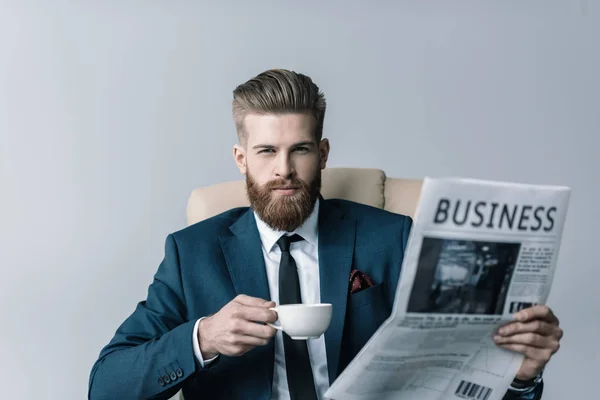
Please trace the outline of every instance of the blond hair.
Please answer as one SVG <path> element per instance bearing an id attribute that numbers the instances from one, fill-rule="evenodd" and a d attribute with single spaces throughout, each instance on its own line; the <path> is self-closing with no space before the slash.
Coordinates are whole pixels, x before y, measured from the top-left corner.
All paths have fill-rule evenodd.
<path id="1" fill-rule="evenodd" d="M 283 69 L 272 69 L 264 72 L 236 87 L 233 92 L 232 113 L 240 143 L 245 143 L 247 136 L 244 126 L 244 119 L 248 113 L 264 114 L 272 114 L 277 115 L 291 113 L 309 113 L 315 117 L 316 121 L 315 138 L 318 144 L 322 137 L 323 125 L 326 107 L 326 101 L 324 95 L 310 77 L 296 72 Z"/>

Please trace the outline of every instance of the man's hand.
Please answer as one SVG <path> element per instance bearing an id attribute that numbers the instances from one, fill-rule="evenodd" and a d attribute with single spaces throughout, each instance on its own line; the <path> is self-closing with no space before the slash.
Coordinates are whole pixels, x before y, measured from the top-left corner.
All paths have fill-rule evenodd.
<path id="1" fill-rule="evenodd" d="M 522 380 L 528 380 L 534 378 L 541 372 L 552 356 L 559 348 L 559 343 L 564 331 L 559 327 L 559 321 L 550 309 L 545 306 L 534 306 L 515 313 L 515 321 L 500 328 L 493 339 L 498 346 L 524 354 L 525 358 L 515 378 Z"/>
<path id="2" fill-rule="evenodd" d="M 276 332 L 274 328 L 260 323 L 273 322 L 277 321 L 277 314 L 268 308 L 275 307 L 275 303 L 258 298 L 243 295 L 239 295 L 215 314 L 202 320 L 199 325 L 197 334 L 201 353 L 206 358 L 211 358 L 219 354 L 230 356 L 239 356 L 257 346 L 266 345 Z"/>

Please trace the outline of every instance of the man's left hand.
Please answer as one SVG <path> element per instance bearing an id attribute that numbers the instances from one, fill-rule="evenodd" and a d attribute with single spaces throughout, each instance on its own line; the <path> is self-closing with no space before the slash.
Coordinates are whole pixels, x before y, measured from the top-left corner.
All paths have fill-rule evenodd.
<path id="1" fill-rule="evenodd" d="M 544 368 L 553 354 L 559 350 L 559 343 L 564 331 L 559 327 L 559 321 L 548 306 L 534 306 L 515 313 L 515 321 L 500 328 L 493 339 L 498 346 L 524 354 L 525 358 L 516 376 L 519 380 L 527 380 L 535 378 Z"/>

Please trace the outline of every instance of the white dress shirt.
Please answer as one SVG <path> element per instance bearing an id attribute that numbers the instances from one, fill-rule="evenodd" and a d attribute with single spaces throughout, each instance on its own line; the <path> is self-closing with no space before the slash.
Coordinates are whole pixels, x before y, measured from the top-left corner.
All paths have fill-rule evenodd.
<path id="1" fill-rule="evenodd" d="M 290 234 L 298 234 L 305 240 L 291 243 L 290 252 L 297 265 L 302 299 L 303 303 L 311 304 L 320 303 L 320 288 L 318 250 L 318 222 L 319 200 L 317 200 L 313 212 L 303 225 Z M 279 267 L 281 256 L 281 251 L 276 243 L 286 232 L 273 230 L 254 213 L 262 245 L 262 249 L 266 270 L 271 300 L 279 305 Z M 318 399 L 324 399 L 324 393 L 329 388 L 329 383 L 324 335 L 316 339 L 309 339 L 307 343 L 316 391 Z M 285 364 L 282 331 L 277 331 L 275 338 L 275 358 L 272 393 L 272 400 L 290 400 Z M 195 324 L 193 339 L 194 351 L 202 367 L 215 359 L 203 360 L 199 347 L 197 331 L 200 319 Z"/>

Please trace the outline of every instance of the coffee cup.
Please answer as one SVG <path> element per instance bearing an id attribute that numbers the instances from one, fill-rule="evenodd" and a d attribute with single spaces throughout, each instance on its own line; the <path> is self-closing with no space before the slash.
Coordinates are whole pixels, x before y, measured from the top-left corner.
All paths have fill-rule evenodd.
<path id="1" fill-rule="evenodd" d="M 269 326 L 282 331 L 289 335 L 293 340 L 300 340 L 315 339 L 321 336 L 328 328 L 331 320 L 332 312 L 332 305 L 328 303 L 320 303 L 316 304 L 291 304 L 281 305 L 269 309 L 278 313 L 278 320 L 281 325 L 268 324 Z"/>

